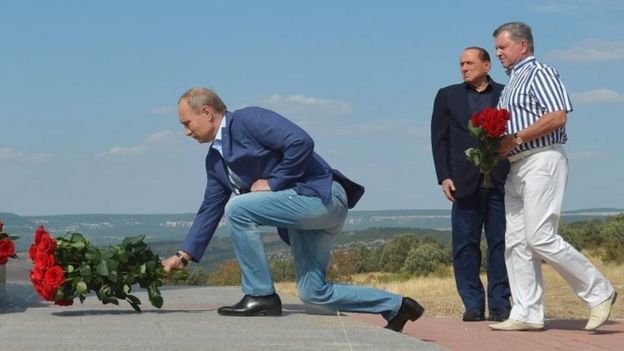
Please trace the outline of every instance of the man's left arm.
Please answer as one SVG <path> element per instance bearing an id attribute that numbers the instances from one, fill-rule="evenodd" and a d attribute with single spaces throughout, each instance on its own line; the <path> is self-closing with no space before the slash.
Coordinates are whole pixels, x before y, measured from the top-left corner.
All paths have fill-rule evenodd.
<path id="1" fill-rule="evenodd" d="M 548 134 L 553 131 L 565 126 L 567 119 L 567 113 L 564 111 L 553 111 L 555 112 L 544 113 L 537 121 L 526 128 L 516 133 L 517 137 L 521 138 L 523 142 L 527 142 L 531 140 L 536 139 Z M 513 148 L 517 146 L 514 140 L 514 135 L 507 135 L 502 139 L 499 151 L 499 155 L 504 156 L 508 154 Z"/>
<path id="2" fill-rule="evenodd" d="M 567 119 L 567 114 L 573 110 L 569 97 L 557 71 L 553 67 L 545 66 L 537 71 L 533 81 L 531 91 L 540 107 L 545 111 L 543 115 L 532 124 L 516 133 L 516 136 L 520 137 L 524 143 L 539 138 L 565 126 Z M 499 155 L 505 156 L 516 146 L 513 135 L 509 135 L 503 138 L 499 151 Z"/>

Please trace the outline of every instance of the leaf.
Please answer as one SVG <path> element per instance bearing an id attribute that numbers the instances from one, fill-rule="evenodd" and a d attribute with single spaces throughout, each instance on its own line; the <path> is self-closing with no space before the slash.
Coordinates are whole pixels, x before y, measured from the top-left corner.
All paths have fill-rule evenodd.
<path id="1" fill-rule="evenodd" d="M 119 302 L 117 298 L 113 297 L 108 297 L 108 296 L 101 299 L 102 303 L 105 304 L 111 303 L 117 305 L 119 305 Z"/>
<path id="2" fill-rule="evenodd" d="M 141 308 L 139 307 L 140 301 L 137 304 L 136 302 L 131 300 L 130 297 L 132 295 L 129 295 L 126 300 L 136 312 L 140 313 L 141 312 Z"/>
<path id="3" fill-rule="evenodd" d="M 91 280 L 92 272 L 91 267 L 88 265 L 83 265 L 80 269 L 80 274 L 83 278 L 84 280 L 89 281 Z"/>
<path id="4" fill-rule="evenodd" d="M 132 285 L 136 283 L 136 276 L 134 274 L 130 273 L 128 273 L 128 275 L 126 277 L 126 283 L 130 285 Z"/>
<path id="5" fill-rule="evenodd" d="M 150 299 L 151 304 L 155 307 L 160 308 L 163 306 L 164 302 L 163 298 L 159 295 L 158 296 L 154 296 L 151 298 Z"/>
<path id="6" fill-rule="evenodd" d="M 126 299 L 133 302 L 134 303 L 138 305 L 142 304 L 141 303 L 140 299 L 133 295 L 127 294 Z"/>
<path id="7" fill-rule="evenodd" d="M 164 302 L 164 301 L 161 295 L 160 291 L 154 283 L 147 288 L 148 292 L 148 296 L 151 303 L 154 307 L 161 308 Z"/>
<path id="8" fill-rule="evenodd" d="M 109 271 L 115 271 L 117 270 L 119 266 L 119 262 L 113 259 L 107 259 L 107 264 Z"/>
<path id="9" fill-rule="evenodd" d="M 117 282 L 118 280 L 118 276 L 117 271 L 110 271 L 108 276 L 109 280 L 113 282 Z"/>
<path id="10" fill-rule="evenodd" d="M 145 235 L 137 235 L 139 236 L 129 237 L 125 238 L 122 242 L 122 246 L 134 246 L 139 244 L 142 243 L 145 237 Z"/>
<path id="11" fill-rule="evenodd" d="M 117 259 L 122 263 L 127 264 L 130 256 L 128 252 L 124 250 L 120 250 L 117 255 Z"/>
<path id="12" fill-rule="evenodd" d="M 99 274 L 103 276 L 108 277 L 109 273 L 108 265 L 106 260 L 100 260 L 100 261 L 97 266 L 96 269 L 98 273 Z"/>
<path id="13" fill-rule="evenodd" d="M 71 244 L 71 246 L 79 250 L 81 250 L 85 248 L 86 246 L 85 242 L 82 241 L 78 241 Z"/>

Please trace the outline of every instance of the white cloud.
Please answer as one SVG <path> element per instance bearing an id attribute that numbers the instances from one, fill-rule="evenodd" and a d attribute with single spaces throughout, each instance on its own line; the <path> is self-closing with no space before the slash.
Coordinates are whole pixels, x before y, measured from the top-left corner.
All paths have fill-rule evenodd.
<path id="1" fill-rule="evenodd" d="M 128 147 L 116 146 L 113 147 L 107 151 L 100 154 L 98 155 L 101 156 L 106 156 L 125 155 L 129 155 L 138 154 L 142 152 L 146 149 L 145 145 L 141 144 L 142 145 L 137 145 Z"/>
<path id="2" fill-rule="evenodd" d="M 149 136 L 146 140 L 146 144 L 153 144 L 166 142 L 173 139 L 178 133 L 177 134 L 169 130 L 162 130 L 164 131 L 157 132 Z"/>
<path id="3" fill-rule="evenodd" d="M 624 41 L 610 41 L 594 39 L 588 39 L 579 43 L 574 47 L 569 49 L 553 50 L 547 53 L 547 57 L 551 59 L 575 63 L 580 62 L 584 63 L 589 62 L 615 61 L 624 59 Z"/>
<path id="4" fill-rule="evenodd" d="M 0 148 L 0 161 L 16 161 L 37 164 L 44 162 L 53 158 L 52 154 L 41 154 L 31 155 L 12 148 Z"/>
<path id="5" fill-rule="evenodd" d="M 622 94 L 612 90 L 604 88 L 571 94 L 572 101 L 576 103 L 584 104 L 597 103 L 624 103 L 624 94 Z"/>
<path id="6" fill-rule="evenodd" d="M 177 110 L 175 106 L 159 106 L 161 107 L 156 107 L 149 110 L 149 113 L 155 115 L 167 115 L 167 116 L 171 115 L 175 115 L 177 114 Z"/>
<path id="7" fill-rule="evenodd" d="M 151 149 L 152 148 L 161 145 L 175 142 L 176 137 L 181 136 L 180 135 L 168 130 L 163 130 L 150 135 L 141 143 L 133 146 L 115 146 L 104 152 L 99 154 L 100 157 L 113 156 L 124 156 L 140 154 Z"/>
<path id="8" fill-rule="evenodd" d="M 292 116 L 301 117 L 311 117 L 309 116 L 322 117 L 328 115 L 335 116 L 348 114 L 352 112 L 352 108 L 348 103 L 334 100 L 311 97 L 300 95 L 283 96 L 278 94 L 274 94 L 271 96 L 262 100 L 262 104 L 271 109 L 289 118 Z"/>
<path id="9" fill-rule="evenodd" d="M 10 148 L 0 148 L 0 161 L 3 160 L 7 160 L 18 159 L 23 157 L 23 153 L 17 150 Z"/>

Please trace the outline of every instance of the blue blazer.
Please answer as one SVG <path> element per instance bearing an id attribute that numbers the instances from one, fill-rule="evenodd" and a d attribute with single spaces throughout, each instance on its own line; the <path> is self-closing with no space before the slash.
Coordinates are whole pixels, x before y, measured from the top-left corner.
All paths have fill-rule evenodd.
<path id="1" fill-rule="evenodd" d="M 468 96 L 465 82 L 440 89 L 435 97 L 431 123 L 431 137 L 433 156 L 438 183 L 441 184 L 444 179 L 449 178 L 453 180 L 456 190 L 454 194 L 455 198 L 460 198 L 473 194 L 480 187 L 480 172 L 477 167 L 468 160 L 465 154 L 465 149 L 476 146 L 476 141 L 468 133 L 468 122 L 471 117 L 471 113 L 468 103 Z M 493 184 L 498 191 L 504 194 L 504 186 L 509 169 L 509 163 L 505 158 L 498 162 L 491 175 Z M 489 107 L 496 107 L 499 98 L 504 86 L 492 81 L 492 99 L 489 103 Z"/>
<path id="2" fill-rule="evenodd" d="M 229 180 L 227 167 L 240 178 L 242 190 L 248 190 L 257 179 L 267 179 L 272 191 L 278 191 L 292 188 L 300 195 L 319 197 L 324 202 L 330 202 L 332 184 L 334 180 L 340 183 L 346 191 L 349 208 L 353 208 L 364 193 L 364 187 L 351 181 L 338 171 L 330 167 L 314 150 L 314 143 L 311 137 L 302 129 L 284 117 L 272 111 L 257 107 L 250 107 L 232 112 L 226 112 L 226 127 L 221 130 L 223 158 L 216 149 L 210 147 L 205 162 L 207 182 L 203 201 L 181 248 L 188 253 L 197 261 L 201 258 L 223 215 L 225 206 L 235 189 Z M 287 230 L 279 229 L 280 238 L 288 243 Z"/>

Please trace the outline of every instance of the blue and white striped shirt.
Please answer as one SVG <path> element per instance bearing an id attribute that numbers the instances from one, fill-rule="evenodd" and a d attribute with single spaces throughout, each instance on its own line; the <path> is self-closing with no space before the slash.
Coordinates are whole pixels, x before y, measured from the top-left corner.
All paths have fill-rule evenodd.
<path id="1" fill-rule="evenodd" d="M 508 122 L 508 134 L 514 134 L 534 123 L 544 114 L 557 111 L 571 112 L 573 110 L 570 99 L 557 71 L 553 68 L 537 61 L 534 56 L 529 56 L 512 67 L 509 81 L 502 92 L 498 104 L 498 108 L 505 108 L 510 111 L 511 118 Z M 514 148 L 509 155 L 513 155 L 523 151 L 555 144 L 564 144 L 567 140 L 567 135 L 564 126 L 543 136 L 524 143 Z"/>

